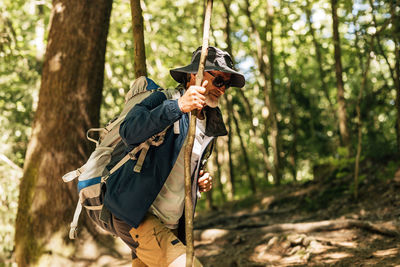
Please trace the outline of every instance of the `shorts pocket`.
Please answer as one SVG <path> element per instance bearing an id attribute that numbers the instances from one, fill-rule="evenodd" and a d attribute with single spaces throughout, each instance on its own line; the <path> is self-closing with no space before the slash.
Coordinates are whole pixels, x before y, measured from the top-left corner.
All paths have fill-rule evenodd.
<path id="1" fill-rule="evenodd" d="M 161 247 L 157 235 L 158 224 L 161 222 L 157 222 L 158 219 L 151 215 L 146 215 L 145 219 L 142 222 L 137 229 L 132 228 L 129 232 L 133 239 L 138 243 L 138 247 L 136 249 L 136 254 L 139 259 L 144 263 L 149 266 L 167 266 L 165 263 L 165 252 Z"/>

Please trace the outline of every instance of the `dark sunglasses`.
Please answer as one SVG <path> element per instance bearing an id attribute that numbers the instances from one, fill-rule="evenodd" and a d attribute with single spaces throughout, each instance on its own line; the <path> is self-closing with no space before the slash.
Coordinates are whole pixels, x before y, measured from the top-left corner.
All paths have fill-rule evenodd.
<path id="1" fill-rule="evenodd" d="M 209 72 L 208 73 L 215 78 L 213 79 L 212 84 L 216 87 L 220 88 L 224 86 L 225 86 L 225 89 L 228 89 L 230 86 L 230 80 L 227 80 L 229 81 L 224 80 L 222 76 L 215 76 L 213 73 Z"/>

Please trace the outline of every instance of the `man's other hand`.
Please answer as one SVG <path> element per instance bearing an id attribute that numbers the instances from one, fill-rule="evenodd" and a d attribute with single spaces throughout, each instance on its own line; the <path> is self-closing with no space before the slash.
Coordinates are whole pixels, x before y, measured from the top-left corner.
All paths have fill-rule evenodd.
<path id="1" fill-rule="evenodd" d="M 200 178 L 198 179 L 199 191 L 202 192 L 207 192 L 211 190 L 212 188 L 212 179 L 211 175 L 207 172 L 203 171 L 205 170 L 200 170 L 199 176 Z"/>

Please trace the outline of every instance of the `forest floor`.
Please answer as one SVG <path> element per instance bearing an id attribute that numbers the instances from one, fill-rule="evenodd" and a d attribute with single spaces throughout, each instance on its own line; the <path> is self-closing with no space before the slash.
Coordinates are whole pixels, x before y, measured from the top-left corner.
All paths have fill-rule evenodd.
<path id="1" fill-rule="evenodd" d="M 323 175 L 315 181 L 271 187 L 240 201 L 228 202 L 217 210 L 200 212 L 195 216 L 195 254 L 206 267 L 245 267 L 268 266 L 400 266 L 400 169 L 396 170 L 398 164 L 390 171 L 372 161 L 364 170 L 359 186 L 358 201 L 355 200 L 351 188 L 352 180 L 351 171 L 346 175 Z M 65 263 L 56 266 L 114 266 L 127 267 L 131 265 L 129 248 L 118 239 L 111 239 L 109 243 L 115 243 L 116 250 L 112 253 L 107 245 L 94 253 L 93 245 L 87 237 L 80 240 L 84 247 L 80 250 L 82 254 L 87 252 L 88 258 L 76 254 L 73 258 L 63 259 Z M 54 258 L 54 254 L 48 257 Z"/>
<path id="2" fill-rule="evenodd" d="M 247 207 L 243 208 L 243 201 L 230 203 L 217 211 L 200 214 L 195 218 L 195 254 L 206 267 L 243 266 L 249 267 L 256 266 L 400 266 L 400 168 L 393 177 L 386 179 L 369 177 L 360 182 L 358 202 L 354 200 L 353 194 L 348 190 L 352 178 L 288 185 L 269 189 L 252 197 L 247 202 Z"/>

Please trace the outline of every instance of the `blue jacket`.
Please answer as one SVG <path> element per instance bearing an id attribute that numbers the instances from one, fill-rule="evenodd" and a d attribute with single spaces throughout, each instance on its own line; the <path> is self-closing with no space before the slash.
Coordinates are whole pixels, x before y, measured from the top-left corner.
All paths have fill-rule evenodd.
<path id="1" fill-rule="evenodd" d="M 172 126 L 167 130 L 164 141 L 161 145 L 157 147 L 151 146 L 146 156 L 141 172 L 137 173 L 133 171 L 136 161 L 130 160 L 110 176 L 107 181 L 107 189 L 105 194 L 104 203 L 105 207 L 117 217 L 123 220 L 131 226 L 137 228 L 141 222 L 149 208 L 162 188 L 175 162 L 182 147 L 188 131 L 189 121 L 189 116 L 181 111 L 176 100 L 167 100 L 165 94 L 156 90 L 148 97 L 131 109 L 122 123 L 120 127 L 120 135 L 127 147 L 126 152 L 131 151 L 133 147 L 137 146 L 150 137 L 162 131 L 168 126 L 173 124 L 179 119 L 180 134 L 175 134 Z M 206 159 L 210 154 L 212 144 L 215 137 L 227 134 L 220 110 L 207 107 L 204 109 L 207 119 L 205 136 L 210 136 L 208 148 L 203 150 L 199 161 L 197 167 L 192 176 L 193 187 L 193 202 L 196 203 L 197 181 L 198 173 L 204 164 Z"/>

